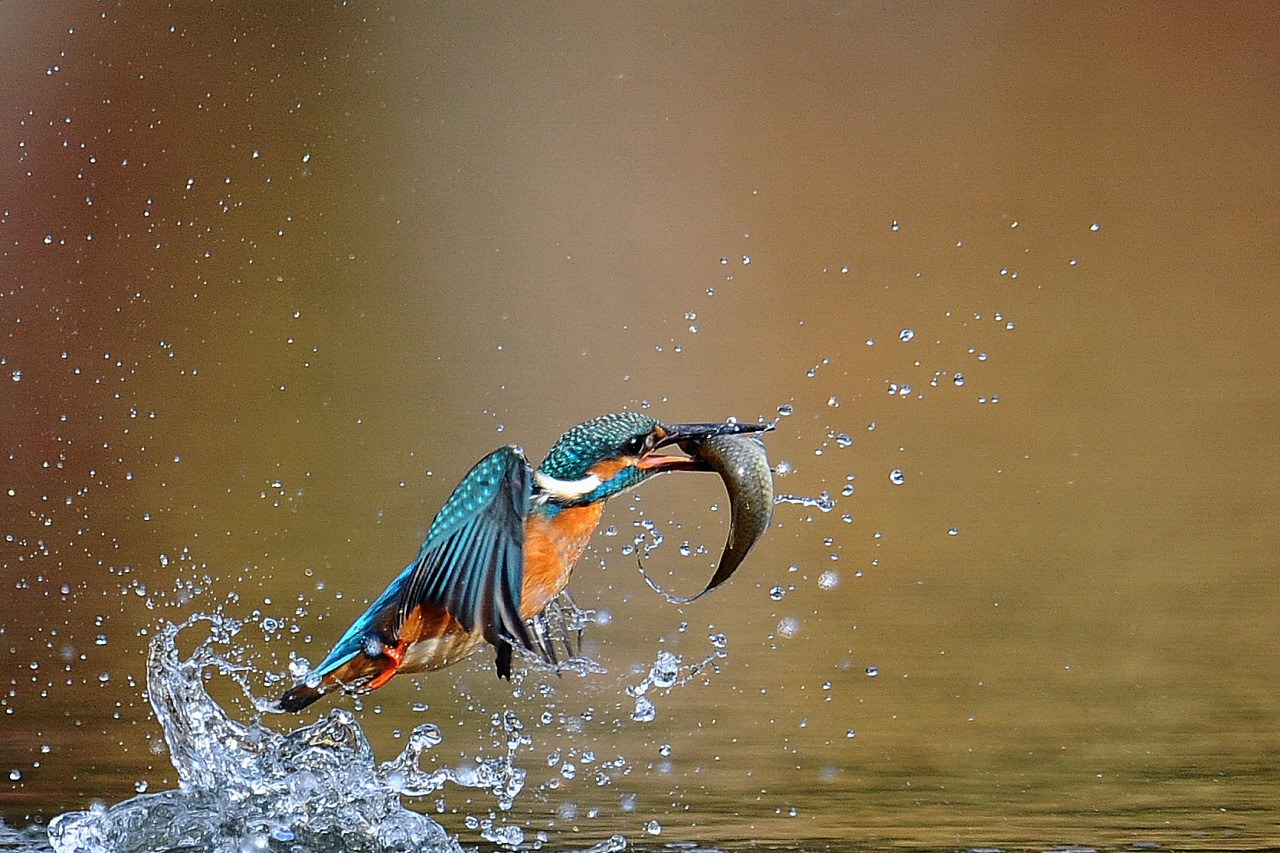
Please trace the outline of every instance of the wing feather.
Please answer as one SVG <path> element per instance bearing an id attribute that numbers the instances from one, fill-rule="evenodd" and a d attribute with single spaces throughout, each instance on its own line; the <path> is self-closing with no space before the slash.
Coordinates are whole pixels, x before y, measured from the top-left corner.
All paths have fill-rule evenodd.
<path id="1" fill-rule="evenodd" d="M 501 662 L 503 647 L 514 644 L 533 651 L 534 644 L 519 610 L 523 581 L 524 525 L 530 510 L 533 483 L 531 467 L 520 449 L 508 445 L 490 454 L 474 466 L 449 498 L 434 521 L 398 595 L 394 628 L 397 633 L 417 606 L 438 607 L 449 613 L 466 631 L 481 629 L 486 640 L 498 648 Z"/>

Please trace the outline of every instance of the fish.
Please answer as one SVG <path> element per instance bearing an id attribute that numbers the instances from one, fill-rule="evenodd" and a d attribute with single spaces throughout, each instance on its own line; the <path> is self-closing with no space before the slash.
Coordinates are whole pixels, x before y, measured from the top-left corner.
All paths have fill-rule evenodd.
<path id="1" fill-rule="evenodd" d="M 772 523 L 774 500 L 773 479 L 761 433 L 713 436 L 703 440 L 682 442 L 680 446 L 685 453 L 720 474 L 729 496 L 731 512 L 731 521 L 727 540 L 713 575 L 704 589 L 695 595 L 685 598 L 667 597 L 675 603 L 690 603 L 725 582 L 737 569 L 757 542 Z"/>

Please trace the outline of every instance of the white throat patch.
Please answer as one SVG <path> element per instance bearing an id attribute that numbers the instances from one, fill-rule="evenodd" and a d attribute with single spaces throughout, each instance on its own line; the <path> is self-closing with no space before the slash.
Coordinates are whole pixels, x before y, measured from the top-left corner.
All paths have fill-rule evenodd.
<path id="1" fill-rule="evenodd" d="M 534 479 L 541 490 L 551 497 L 567 501 L 575 500 L 595 491 L 603 482 L 598 475 L 592 474 L 582 479 L 574 481 L 559 480 L 539 471 L 534 473 Z"/>

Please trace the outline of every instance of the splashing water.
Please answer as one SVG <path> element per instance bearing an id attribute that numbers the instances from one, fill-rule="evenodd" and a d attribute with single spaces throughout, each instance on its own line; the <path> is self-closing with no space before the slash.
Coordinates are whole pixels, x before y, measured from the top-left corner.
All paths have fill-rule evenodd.
<path id="1" fill-rule="evenodd" d="M 378 767 L 365 735 L 349 712 L 337 708 L 318 721 L 283 735 L 254 722 L 246 725 L 233 720 L 205 691 L 202 674 L 210 665 L 236 678 L 248 694 L 243 665 L 232 664 L 215 650 L 215 643 L 228 643 L 243 624 L 220 616 L 198 615 L 179 625 L 166 624 L 152 639 L 147 662 L 147 692 L 179 776 L 179 789 L 140 795 L 116 805 L 60 815 L 49 824 L 49 839 L 57 853 L 102 848 L 121 853 L 178 848 L 229 853 L 242 850 L 381 851 L 461 851 L 458 845 L 436 821 L 401 806 L 400 796 L 425 796 L 449 783 L 491 790 L 505 811 L 524 786 L 525 771 L 512 766 L 522 727 L 512 711 L 501 721 L 508 734 L 506 756 L 480 760 L 473 768 L 422 770 L 422 754 L 442 741 L 438 728 L 429 722 L 414 729 L 402 754 Z M 178 633 L 198 621 L 210 622 L 211 632 L 184 661 L 175 647 Z M 249 695 L 260 712 L 267 704 Z"/>
<path id="2" fill-rule="evenodd" d="M 597 611 L 580 608 L 566 589 L 548 603 L 543 611 L 531 620 L 534 637 L 540 648 L 550 653 L 547 657 L 519 650 L 523 664 L 533 671 L 549 671 L 558 674 L 569 672 L 582 676 L 606 673 L 605 667 L 581 653 L 582 637 L 586 627 L 597 620 Z M 566 655 L 561 659 L 556 649 L 562 649 Z M 555 663 L 547 664 L 548 657 Z"/>
<path id="3" fill-rule="evenodd" d="M 657 710 L 648 693 L 653 687 L 667 692 L 690 681 L 707 667 L 711 666 L 713 672 L 720 672 L 717 660 L 727 657 L 727 640 L 723 634 L 717 633 L 709 637 L 713 649 L 701 662 L 684 665 L 682 657 L 665 650 L 659 650 L 655 661 L 647 674 L 638 685 L 629 685 L 626 689 L 627 695 L 635 698 L 635 706 L 630 717 L 637 722 L 651 722 L 657 717 Z"/>
<path id="4" fill-rule="evenodd" d="M 824 490 L 816 497 L 787 494 L 779 494 L 774 497 L 775 504 L 792 504 L 819 509 L 822 513 L 830 513 L 835 507 L 837 502 Z"/>

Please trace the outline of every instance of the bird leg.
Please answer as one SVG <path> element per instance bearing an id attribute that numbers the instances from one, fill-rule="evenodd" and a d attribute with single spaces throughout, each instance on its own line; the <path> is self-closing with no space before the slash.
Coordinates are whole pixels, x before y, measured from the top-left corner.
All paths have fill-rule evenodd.
<path id="1" fill-rule="evenodd" d="M 383 644 L 379 653 L 391 660 L 391 665 L 385 668 L 366 685 L 364 689 L 371 691 L 380 687 L 392 678 L 398 671 L 409 643 L 402 639 L 394 646 Z"/>

